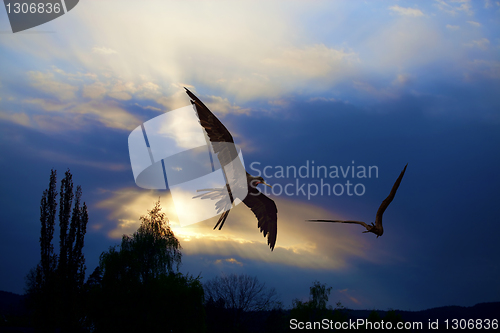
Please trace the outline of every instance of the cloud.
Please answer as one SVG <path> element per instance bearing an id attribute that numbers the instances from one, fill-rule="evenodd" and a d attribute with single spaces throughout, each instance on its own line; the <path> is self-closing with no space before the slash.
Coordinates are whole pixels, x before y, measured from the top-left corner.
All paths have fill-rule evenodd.
<path id="1" fill-rule="evenodd" d="M 32 104 L 46 111 L 61 111 L 71 106 L 72 104 L 73 103 L 64 102 L 64 103 L 57 100 L 50 99 L 34 98 L 30 98 L 32 99 L 27 99 L 22 102 Z"/>
<path id="2" fill-rule="evenodd" d="M 293 39 L 304 34 L 303 28 L 287 18 L 308 7 L 305 3 L 285 8 L 279 3 L 268 3 L 265 10 L 251 2 L 234 2 L 198 3 L 196 7 L 197 19 L 186 24 L 185 17 L 193 17 L 193 8 L 191 4 L 179 2 L 171 3 L 155 2 L 155 10 L 151 12 L 151 7 L 132 2 L 123 3 L 114 1 L 101 3 L 90 2 L 85 11 L 78 12 L 77 29 L 84 29 L 92 45 L 70 38 L 61 42 L 50 38 L 44 42 L 43 52 L 40 57 L 53 58 L 72 63 L 101 75 L 105 71 L 125 82 L 133 82 L 137 85 L 146 76 L 164 96 L 172 96 L 176 91 L 171 85 L 181 82 L 212 88 L 221 96 L 233 95 L 229 99 L 232 105 L 256 98 L 278 97 L 294 91 L 297 87 L 303 89 L 325 89 L 324 83 L 330 84 L 340 81 L 355 69 L 356 54 L 348 48 L 318 43 L 309 43 Z M 84 90 L 85 97 L 103 97 L 103 87 L 90 86 Z M 128 101 L 129 96 L 136 97 L 127 90 L 107 91 L 111 97 Z M 128 18 L 143 14 L 149 19 L 141 25 L 131 25 Z M 107 57 L 88 56 L 89 48 L 95 54 L 113 56 Z M 164 15 L 166 11 L 177 14 L 166 20 Z M 172 102 L 162 99 L 162 106 Z M 117 3 L 121 8 L 119 12 L 115 10 Z M 93 14 L 97 11 L 102 14 L 97 17 Z M 179 108 L 176 104 L 169 109 Z"/>
<path id="3" fill-rule="evenodd" d="M 359 81 L 355 80 L 352 84 L 356 90 L 364 93 L 368 96 L 374 98 L 378 100 L 395 99 L 399 98 L 405 90 L 405 88 L 413 82 L 413 78 L 411 74 L 398 73 L 390 85 L 383 86 L 381 87 L 375 86 L 375 83 L 372 84 L 368 82 L 364 81 Z"/>
<path id="4" fill-rule="evenodd" d="M 388 9 L 400 15 L 407 16 L 415 17 L 422 16 L 424 15 L 421 10 L 412 8 L 406 8 L 396 5 L 394 6 L 388 8 Z"/>
<path id="5" fill-rule="evenodd" d="M 331 75 L 337 70 L 339 70 L 344 61 L 348 62 L 357 61 L 356 53 L 348 52 L 342 49 L 329 48 L 323 44 L 317 44 L 300 48 L 289 48 L 283 49 L 274 57 L 266 58 L 262 60 L 263 64 L 276 70 L 288 76 L 298 76 L 303 78 L 320 77 Z"/>
<path id="6" fill-rule="evenodd" d="M 121 80 L 117 80 L 111 88 L 109 92 L 108 91 L 108 96 L 120 100 L 129 100 L 133 97 L 131 95 L 137 92 L 137 88 L 136 88 L 134 83 L 129 81 L 130 82 L 122 82 Z"/>
<path id="7" fill-rule="evenodd" d="M 338 100 L 334 98 L 318 97 L 313 97 L 309 99 L 308 102 L 314 102 L 318 101 L 327 102 L 337 102 Z M 282 104 L 276 103 L 274 104 L 276 105 L 280 105 Z"/>
<path id="8" fill-rule="evenodd" d="M 347 289 L 338 290 L 338 294 L 339 293 L 350 300 L 352 302 L 358 305 L 362 303 L 356 298 L 351 295 L 352 292 L 346 288 Z"/>
<path id="9" fill-rule="evenodd" d="M 158 112 L 162 111 L 162 109 L 155 107 L 147 105 L 149 106 L 143 106 L 137 103 L 133 104 L 145 110 L 149 110 L 158 111 Z"/>
<path id="10" fill-rule="evenodd" d="M 435 5 L 438 9 L 447 13 L 453 16 L 457 15 L 458 13 L 463 12 L 467 14 L 468 15 L 473 15 L 474 13 L 471 8 L 470 0 L 451 0 L 448 2 L 454 3 L 458 3 L 458 5 L 452 5 L 443 0 L 434 0 L 437 2 Z"/>
<path id="11" fill-rule="evenodd" d="M 411 82 L 411 76 L 407 74 L 398 74 L 396 78 L 393 82 L 392 84 L 395 86 L 402 86 L 406 85 Z"/>
<path id="12" fill-rule="evenodd" d="M 487 38 L 482 38 L 482 39 L 471 41 L 473 42 L 464 44 L 465 46 L 472 47 L 477 47 L 482 50 L 487 50 L 489 46 L 490 42 Z"/>
<path id="13" fill-rule="evenodd" d="M 46 160 L 63 163 L 67 165 L 82 165 L 87 167 L 100 169 L 114 171 L 121 171 L 129 169 L 129 165 L 125 164 L 100 161 L 91 160 L 87 158 L 82 158 L 81 156 L 75 157 L 70 155 L 47 150 L 40 150 L 35 154 Z"/>
<path id="14" fill-rule="evenodd" d="M 119 100 L 127 101 L 133 98 L 140 99 L 149 99 L 153 100 L 157 99 L 162 95 L 161 92 L 160 86 L 150 81 L 141 82 L 125 81 L 118 78 L 113 75 L 101 76 L 97 76 L 93 77 L 94 81 L 90 84 L 85 84 L 83 87 L 83 97 L 93 99 L 100 99 L 106 96 Z"/>
<path id="15" fill-rule="evenodd" d="M 161 94 L 153 97 L 154 101 L 159 104 L 164 106 L 166 110 L 174 110 L 185 106 L 190 104 L 189 99 L 187 96 L 183 87 L 178 85 L 172 84 L 172 89 L 176 89 L 173 93 L 166 95 Z M 193 88 L 191 87 L 185 86 L 189 88 Z"/>
<path id="16" fill-rule="evenodd" d="M 120 105 L 112 101 L 104 102 L 90 101 L 90 102 L 78 104 L 67 110 L 67 112 L 85 116 L 87 120 L 95 120 L 101 123 L 107 127 L 131 131 L 141 124 L 143 122 L 139 118 L 123 109 Z"/>
<path id="17" fill-rule="evenodd" d="M 8 121 L 13 123 L 27 127 L 31 127 L 32 125 L 29 116 L 24 113 L 9 113 L 2 111 L 0 111 L 0 120 Z"/>
<path id="18" fill-rule="evenodd" d="M 243 108 L 239 106 L 230 103 L 227 98 L 223 98 L 219 96 L 209 95 L 211 96 L 203 96 L 203 102 L 207 107 L 215 112 L 219 115 L 224 115 L 229 113 L 244 114 L 250 114 L 250 108 Z"/>
<path id="19" fill-rule="evenodd" d="M 411 77 L 406 74 L 398 74 L 392 82 L 390 86 L 383 87 L 379 88 L 367 82 L 363 81 L 353 81 L 353 87 L 357 90 L 365 93 L 379 100 L 390 99 L 394 99 L 398 98 L 401 94 L 400 90 L 411 82 Z"/>
<path id="20" fill-rule="evenodd" d="M 89 85 L 85 85 L 83 88 L 83 97 L 88 98 L 94 99 L 98 99 L 102 97 L 107 93 L 108 89 L 107 90 L 107 85 L 101 82 L 95 82 Z"/>
<path id="21" fill-rule="evenodd" d="M 342 269 L 347 267 L 349 258 L 359 258 L 370 261 L 390 261 L 399 259 L 386 253 L 373 254 L 380 251 L 370 246 L 370 240 L 356 228 L 344 228 L 340 225 L 306 223 L 306 219 L 322 217 L 340 217 L 339 215 L 325 210 L 317 206 L 279 197 L 274 199 L 278 207 L 278 234 L 276 246 L 273 252 L 270 251 L 265 239 L 259 231 L 255 216 L 243 203 L 232 209 L 222 230 L 212 230 L 218 217 L 184 227 L 180 227 L 175 209 L 168 193 L 164 192 L 147 191 L 135 188 L 125 188 L 112 192 L 108 192 L 108 198 L 98 203 L 97 207 L 109 211 L 108 222 L 98 228 L 109 236 L 118 239 L 124 234 L 134 233 L 139 226 L 139 217 L 145 214 L 147 209 L 151 209 L 155 201 L 161 196 L 161 205 L 169 220 L 172 229 L 181 242 L 185 255 L 226 257 L 230 260 L 219 259 L 219 263 L 228 262 L 239 265 L 243 260 L 254 260 L 272 263 L 279 263 L 297 267 L 306 267 L 320 269 Z"/>
<path id="22" fill-rule="evenodd" d="M 59 99 L 60 100 L 70 100 L 76 97 L 75 93 L 78 89 L 78 87 L 66 83 L 60 82 L 55 80 L 54 74 L 50 72 L 44 73 L 37 71 L 31 71 L 27 73 L 32 86 Z"/>
<path id="23" fill-rule="evenodd" d="M 136 84 L 130 81 L 125 81 L 112 77 L 101 76 L 91 73 L 68 73 L 54 66 L 51 70 L 44 73 L 37 71 L 28 72 L 29 83 L 35 88 L 49 96 L 42 98 L 28 98 L 21 101 L 26 105 L 30 105 L 30 112 L 27 112 L 21 124 L 33 126 L 47 130 L 72 130 L 91 125 L 96 121 L 107 127 L 126 130 L 131 130 L 142 123 L 140 119 L 123 108 L 119 102 L 129 100 L 136 95 L 146 94 L 152 90 L 157 96 L 158 85 L 151 82 L 143 82 Z M 104 100 L 105 95 L 118 101 Z M 81 96 L 87 101 L 82 101 L 77 92 L 82 91 Z M 3 118 L 19 122 L 19 118 Z M 66 80 L 71 80 L 73 84 L 68 84 Z M 33 121 L 27 122 L 26 117 Z M 38 111 L 46 111 L 49 113 L 42 113 Z"/>
<path id="24" fill-rule="evenodd" d="M 113 49 L 104 47 L 99 47 L 95 46 L 92 48 L 92 52 L 95 53 L 106 55 L 112 54 L 116 54 L 118 52 L 114 50 Z"/>
<path id="25" fill-rule="evenodd" d="M 471 25 L 476 27 L 480 27 L 482 25 L 478 22 L 472 21 L 467 21 L 467 23 L 471 24 Z"/>
<path id="26" fill-rule="evenodd" d="M 476 59 L 469 63 L 469 68 L 470 72 L 467 76 L 468 78 L 472 78 L 478 74 L 479 74 L 479 77 L 485 77 L 493 79 L 500 79 L 500 61 L 493 61 L 481 59 Z"/>
<path id="27" fill-rule="evenodd" d="M 243 263 L 233 258 L 230 258 L 226 259 L 218 259 L 214 262 L 217 266 L 218 265 L 222 264 L 226 262 L 230 264 L 236 265 L 243 266 Z"/>
<path id="28" fill-rule="evenodd" d="M 150 7 L 129 2 L 120 5 L 120 13 L 115 12 L 116 0 L 102 3 L 89 2 L 86 11 L 79 11 L 74 29 L 85 31 L 91 44 L 62 36 L 63 41 L 47 36 L 40 54 L 33 55 L 34 59 L 54 59 L 56 64 L 70 61 L 80 72 L 67 73 L 59 69 L 52 69 L 53 80 L 60 83 L 63 90 L 44 88 L 52 93 L 45 100 L 80 101 L 114 99 L 122 109 L 137 104 L 159 112 L 171 110 L 190 104 L 182 88 L 187 83 L 198 88 L 204 100 L 214 112 L 252 115 L 251 102 L 261 102 L 267 112 L 277 110 L 268 101 L 280 101 L 294 93 L 320 97 L 323 93 L 335 91 L 337 99 L 348 99 L 338 97 L 344 87 L 352 87 L 351 82 L 368 82 L 378 89 L 382 89 L 365 76 L 387 73 L 386 80 L 393 80 L 398 72 L 415 74 L 422 67 L 442 60 L 457 61 L 465 44 L 441 35 L 438 26 L 443 24 L 432 18 L 409 20 L 407 16 L 420 16 L 428 14 L 423 8 L 382 5 L 382 9 L 394 13 L 389 21 L 356 35 L 364 37 L 340 39 L 328 33 L 325 39 L 302 19 L 304 10 L 309 10 L 313 18 L 320 11 L 302 3 L 285 8 L 277 3 L 271 3 L 265 12 L 251 2 L 218 3 L 199 3 L 195 11 L 206 14 L 187 24 L 182 17 L 192 17 L 193 6 L 179 2 L 171 4 L 158 3 L 155 11 L 151 12 Z M 129 18 L 138 13 L 147 13 L 148 20 L 142 25 L 130 25 Z M 441 1 L 435 5 L 461 9 L 466 2 Z M 366 85 L 365 90 L 357 89 L 361 98 L 373 96 L 373 90 Z M 15 45 L 17 52 L 24 52 L 29 47 L 18 40 Z M 162 14 L 164 9 L 178 14 L 166 20 Z M 458 25 L 448 24 L 446 30 L 458 30 Z M 111 57 L 97 56 L 108 50 Z M 97 17 L 91 13 L 97 10 L 103 14 Z M 336 26 L 329 26 L 333 34 Z"/>
<path id="29" fill-rule="evenodd" d="M 409 23 L 405 18 L 400 18 L 373 32 L 366 41 L 364 46 L 366 55 L 360 55 L 363 59 L 363 66 L 368 66 L 375 73 L 383 72 L 392 73 L 396 67 L 400 71 L 408 72 L 424 66 L 444 57 L 453 56 L 448 43 L 436 29 L 423 20 L 412 20 Z M 357 77 L 355 81 L 361 81 Z"/>
<path id="30" fill-rule="evenodd" d="M 88 102 L 80 103 L 75 102 L 63 104 L 52 100 L 38 99 L 29 99 L 24 102 L 34 105 L 35 110 L 40 109 L 52 113 L 36 114 L 29 115 L 41 129 L 56 131 L 73 130 L 87 126 L 91 126 L 93 121 L 97 121 L 107 127 L 125 130 L 132 130 L 143 122 L 134 115 L 126 111 L 113 101 L 97 101 L 93 100 Z"/>

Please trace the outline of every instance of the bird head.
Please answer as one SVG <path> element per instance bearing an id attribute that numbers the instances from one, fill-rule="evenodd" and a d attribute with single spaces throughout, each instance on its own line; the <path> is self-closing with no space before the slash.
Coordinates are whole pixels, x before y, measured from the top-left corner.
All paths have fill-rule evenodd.
<path id="1" fill-rule="evenodd" d="M 266 183 L 262 177 L 254 177 L 254 178 L 251 182 L 251 184 L 255 187 L 259 184 L 263 184 L 272 188 L 272 186 Z"/>

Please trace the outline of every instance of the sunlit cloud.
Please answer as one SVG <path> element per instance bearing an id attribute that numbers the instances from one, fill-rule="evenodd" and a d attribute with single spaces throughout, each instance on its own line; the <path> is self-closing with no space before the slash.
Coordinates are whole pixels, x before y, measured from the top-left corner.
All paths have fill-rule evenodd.
<path id="1" fill-rule="evenodd" d="M 102 97 L 107 93 L 108 89 L 107 90 L 107 85 L 101 82 L 95 82 L 89 85 L 85 85 L 83 88 L 83 97 L 88 98 L 94 99 L 98 99 Z"/>
<path id="2" fill-rule="evenodd" d="M 143 106 L 138 103 L 133 104 L 145 110 L 149 110 L 158 111 L 158 112 L 163 110 L 162 109 L 148 105 L 147 106 Z"/>
<path id="3" fill-rule="evenodd" d="M 92 52 L 105 55 L 114 54 L 115 54 L 118 52 L 110 48 L 104 47 L 98 47 L 96 46 L 92 48 Z"/>
<path id="4" fill-rule="evenodd" d="M 159 192 L 141 190 L 134 188 L 127 188 L 119 191 L 111 192 L 107 190 L 101 190 L 101 192 L 111 195 L 108 199 L 103 200 L 96 204 L 96 207 L 108 210 L 109 212 L 108 218 L 110 222 L 101 222 L 97 223 L 99 230 L 104 230 L 110 238 L 120 239 L 125 234 L 131 234 L 135 232 L 140 225 L 139 217 L 146 214 L 148 209 L 152 209 L 155 203 L 160 197 Z M 175 211 L 163 203 L 167 200 L 163 197 L 162 204 L 162 212 L 166 213 L 167 217 L 171 220 L 173 215 L 176 216 Z M 107 224 L 112 224 L 110 228 Z"/>
<path id="5" fill-rule="evenodd" d="M 286 9 L 278 3 L 268 3 L 265 10 L 251 2 L 233 2 L 197 3 L 196 10 L 208 12 L 187 23 L 182 17 L 192 17 L 193 8 L 191 4 L 179 2 L 167 3 L 157 2 L 155 12 L 147 11 L 148 22 L 140 25 L 131 25 L 128 18 L 142 14 L 147 8 L 135 2 L 120 2 L 120 12 L 115 11 L 117 2 L 110 1 L 103 3 L 89 2 L 79 13 L 73 24 L 93 23 L 84 27 L 88 40 L 92 40 L 92 46 L 73 39 L 62 42 L 49 39 L 44 41 L 44 50 L 42 56 L 65 60 L 68 49 L 72 51 L 71 61 L 92 72 L 101 74 L 105 71 L 125 82 L 138 82 L 145 76 L 157 86 L 163 86 L 163 95 L 170 96 L 175 92 L 169 88 L 171 84 L 196 82 L 215 89 L 223 96 L 230 95 L 235 98 L 223 103 L 229 111 L 242 112 L 235 104 L 252 99 L 272 97 L 291 92 L 298 87 L 309 87 L 314 79 L 318 79 L 323 83 L 339 82 L 353 71 L 357 55 L 352 50 L 321 44 L 293 43 L 294 30 L 299 33 L 300 28 L 286 19 L 282 11 L 299 12 L 306 3 L 299 3 Z M 86 97 L 103 96 L 102 86 L 90 86 L 84 93 Z M 128 100 L 129 90 L 109 91 L 114 98 Z M 222 21 L 221 16 L 231 21 L 231 29 Z M 177 14 L 165 19 L 165 12 Z M 178 105 L 169 105 L 170 109 L 176 109 Z M 98 17 L 94 16 L 97 9 L 101 13 Z M 54 21 L 55 28 L 60 23 Z"/>
<path id="6" fill-rule="evenodd" d="M 185 106 L 190 104 L 189 100 L 182 85 L 173 84 L 168 88 L 175 90 L 169 94 L 158 94 L 152 97 L 155 102 L 165 107 L 165 110 L 174 110 Z M 192 89 L 192 86 L 185 85 L 188 89 Z"/>
<path id="7" fill-rule="evenodd" d="M 243 263 L 233 258 L 229 258 L 227 259 L 218 259 L 214 262 L 216 265 L 220 265 L 224 263 L 227 263 L 235 265 L 243 266 Z"/>
<path id="8" fill-rule="evenodd" d="M 137 117 L 121 108 L 118 104 L 111 101 L 102 102 L 94 101 L 83 103 L 73 103 L 69 106 L 63 107 L 56 111 L 65 111 L 61 115 L 55 114 L 34 115 L 33 118 L 37 119 L 41 128 L 56 130 L 68 130 L 67 124 L 73 129 L 82 127 L 86 125 L 90 125 L 92 121 L 97 121 L 107 127 L 126 130 L 131 130 L 138 126 L 141 122 Z M 41 99 L 30 100 L 31 103 L 46 111 L 55 111 L 56 107 L 51 103 Z M 66 125 L 61 127 L 55 125 L 57 123 L 50 123 L 52 119 L 58 119 L 58 121 Z"/>
<path id="9" fill-rule="evenodd" d="M 252 260 L 320 269 L 341 269 L 347 267 L 349 259 L 359 258 L 370 261 L 386 261 L 401 260 L 392 255 L 371 247 L 371 241 L 357 229 L 337 225 L 310 223 L 305 219 L 324 217 L 339 217 L 340 215 L 325 210 L 315 205 L 282 198 L 274 198 L 278 207 L 278 234 L 276 248 L 271 252 L 264 238 L 257 227 L 257 219 L 243 203 L 232 209 L 222 230 L 212 230 L 219 216 L 202 222 L 183 227 L 179 224 L 176 211 L 170 195 L 163 192 L 148 191 L 132 188 L 127 188 L 108 193 L 109 198 L 98 203 L 97 207 L 109 211 L 108 220 L 99 230 L 106 232 L 109 237 L 119 239 L 124 234 L 132 234 L 139 226 L 139 216 L 146 214 L 148 209 L 152 208 L 155 201 L 161 196 L 161 205 L 169 220 L 172 229 L 181 242 L 184 254 L 201 256 L 206 255 L 218 257 L 221 263 L 229 258 L 231 263 L 239 265 L 244 260 Z"/>
<path id="10" fill-rule="evenodd" d="M 78 89 L 78 87 L 65 83 L 55 80 L 54 74 L 50 72 L 44 73 L 37 71 L 29 71 L 28 74 L 32 86 L 61 100 L 68 100 L 76 98 L 75 93 Z"/>
<path id="11" fill-rule="evenodd" d="M 278 53 L 276 57 L 272 57 L 263 59 L 262 63 L 271 67 L 276 71 L 290 78 L 294 76 L 300 77 L 305 79 L 313 77 L 322 77 L 331 75 L 342 70 L 342 65 L 348 65 L 358 61 L 356 53 L 348 52 L 342 49 L 329 48 L 323 44 L 318 44 L 300 48 L 289 48 L 283 49 Z"/>
<path id="12" fill-rule="evenodd" d="M 3 118 L 28 127 L 36 127 L 47 130 L 56 131 L 72 130 L 91 125 L 95 120 L 107 127 L 128 130 L 135 128 L 142 122 L 134 115 L 127 111 L 118 103 L 111 100 L 102 100 L 102 97 L 106 94 L 115 99 L 122 100 L 131 99 L 129 92 L 133 93 L 143 88 L 142 84 L 138 89 L 133 83 L 116 80 L 113 85 L 99 81 L 97 75 L 90 73 L 67 73 L 55 67 L 45 73 L 34 71 L 28 72 L 29 82 L 34 88 L 48 96 L 44 97 L 29 98 L 21 100 L 28 111 L 23 113 L 23 116 L 8 116 L 5 112 Z M 78 95 L 79 90 L 87 101 L 81 101 Z M 65 82 L 65 80 L 71 80 L 72 84 Z M 94 82 L 90 84 L 85 84 L 89 80 Z M 151 88 L 155 88 L 151 85 L 145 85 Z"/>
<path id="13" fill-rule="evenodd" d="M 239 106 L 230 103 L 227 98 L 223 98 L 218 96 L 203 96 L 204 103 L 208 108 L 212 110 L 216 110 L 217 114 L 222 116 L 229 113 L 244 114 L 249 114 L 250 110 L 249 108 L 243 108 Z"/>
<path id="14" fill-rule="evenodd" d="M 393 6 L 388 9 L 400 15 L 407 16 L 415 17 L 422 16 L 424 15 L 421 10 L 408 7 L 408 8 L 401 7 L 397 5 Z"/>
<path id="15" fill-rule="evenodd" d="M 305 26 L 288 19 L 290 15 L 299 17 L 308 4 L 299 2 L 285 9 L 278 3 L 270 3 L 266 11 L 250 2 L 233 2 L 197 3 L 196 11 L 205 12 L 187 24 L 181 17 L 192 17 L 193 5 L 181 2 L 167 3 L 155 2 L 156 10 L 152 12 L 135 2 L 121 2 L 119 14 L 115 10 L 116 0 L 103 3 L 90 2 L 78 12 L 74 22 L 76 31 L 84 29 L 92 45 L 73 39 L 61 41 L 45 35 L 39 57 L 73 62 L 82 73 L 68 73 L 56 68 L 50 73 L 63 75 L 67 80 L 59 80 L 46 73 L 33 71 L 33 81 L 49 83 L 37 89 L 44 90 L 57 100 L 73 100 L 75 93 L 85 99 L 102 99 L 111 98 L 121 102 L 133 101 L 145 109 L 166 112 L 189 104 L 182 87 L 197 87 L 207 105 L 220 115 L 231 113 L 251 115 L 255 110 L 247 106 L 251 100 L 279 101 L 284 96 L 298 91 L 317 95 L 353 81 L 359 81 L 363 70 L 374 68 L 381 71 L 395 67 L 401 72 L 410 72 L 413 68 L 441 59 L 453 59 L 464 44 L 450 45 L 436 30 L 432 23 L 407 18 L 426 16 L 424 9 L 396 5 L 385 8 L 396 15 L 382 28 L 374 29 L 364 41 L 349 40 L 341 44 L 337 41 L 315 40 Z M 467 1 L 440 1 L 434 2 L 440 9 L 453 13 L 472 13 L 471 3 Z M 128 18 L 147 12 L 148 21 L 140 25 L 131 25 Z M 28 48 L 19 39 L 11 45 L 21 51 Z M 448 24 L 446 30 L 457 30 L 460 26 Z M 35 40 L 30 47 L 34 48 L 42 41 Z M 165 19 L 164 12 L 177 14 Z M 101 16 L 95 17 L 97 5 Z M 59 22 L 53 21 L 54 27 L 58 27 Z M 77 85 L 72 80 L 83 80 Z M 484 48 L 484 43 L 476 46 Z"/>
<path id="16" fill-rule="evenodd" d="M 71 106 L 73 104 L 66 102 L 62 102 L 58 100 L 50 99 L 32 98 L 22 101 L 25 103 L 32 104 L 36 107 L 40 108 L 46 111 L 61 111 Z"/>

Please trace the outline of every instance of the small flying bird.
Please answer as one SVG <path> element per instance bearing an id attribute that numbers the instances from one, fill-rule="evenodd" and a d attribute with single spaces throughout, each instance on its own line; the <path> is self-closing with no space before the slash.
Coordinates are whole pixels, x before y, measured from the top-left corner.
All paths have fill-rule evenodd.
<path id="1" fill-rule="evenodd" d="M 390 193 L 388 197 L 383 201 L 378 210 L 376 214 L 375 223 L 371 223 L 371 225 L 366 224 L 365 222 L 358 221 L 354 221 L 348 220 L 350 221 L 336 220 L 307 220 L 313 222 L 332 222 L 345 223 L 358 224 L 364 226 L 367 230 L 362 232 L 364 233 L 371 232 L 377 235 L 377 238 L 383 234 L 382 218 L 383 214 L 389 205 L 393 200 L 406 170 L 408 164 L 406 164 L 403 170 L 394 184 Z"/>
<path id="2" fill-rule="evenodd" d="M 195 95 L 185 88 L 186 92 L 191 99 L 191 102 L 195 107 L 201 125 L 204 129 L 212 145 L 214 153 L 217 154 L 220 164 L 226 177 L 224 166 L 233 163 L 241 163 L 236 149 L 234 145 L 233 137 L 227 129 L 220 121 Z M 248 190 L 248 195 L 242 200 L 245 205 L 249 207 L 258 219 L 258 225 L 265 238 L 267 235 L 267 242 L 272 251 L 275 246 L 277 235 L 277 208 L 275 202 L 257 189 L 257 184 L 263 184 L 270 187 L 273 187 L 266 183 L 262 177 L 256 177 L 251 175 L 245 171 Z M 218 212 L 224 210 L 217 223 L 214 227 L 221 229 L 227 218 L 234 200 L 230 186 L 226 183 L 226 189 L 205 189 L 197 191 L 209 191 L 193 198 L 210 199 L 214 200 L 220 199 L 216 206 Z M 230 204 L 222 198 L 227 197 L 226 193 L 229 194 Z M 245 170 L 241 164 L 241 170 Z"/>

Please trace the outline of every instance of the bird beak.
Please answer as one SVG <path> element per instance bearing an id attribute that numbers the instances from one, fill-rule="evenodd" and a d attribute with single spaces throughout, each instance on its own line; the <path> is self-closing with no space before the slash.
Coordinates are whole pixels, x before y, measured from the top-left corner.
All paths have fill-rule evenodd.
<path id="1" fill-rule="evenodd" d="M 263 184 L 270 187 L 271 189 L 272 187 L 273 186 L 266 183 L 266 182 L 262 182 L 262 184 Z"/>

